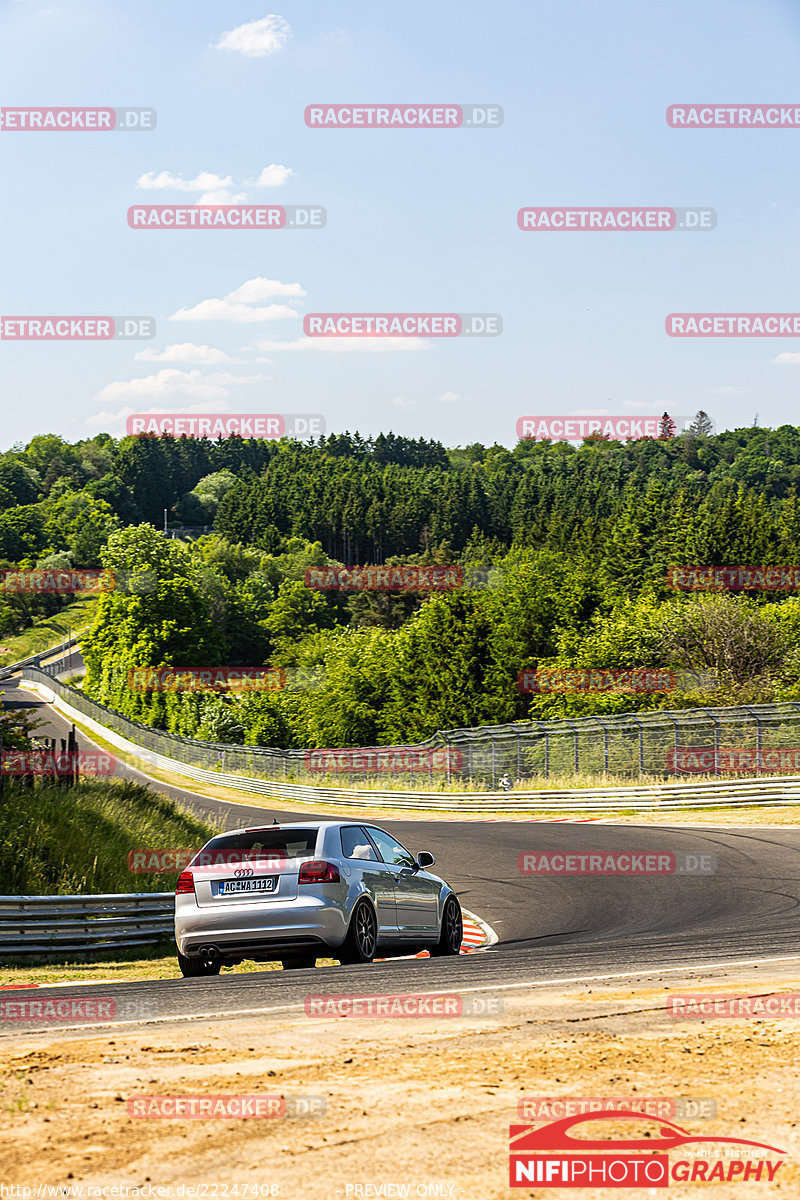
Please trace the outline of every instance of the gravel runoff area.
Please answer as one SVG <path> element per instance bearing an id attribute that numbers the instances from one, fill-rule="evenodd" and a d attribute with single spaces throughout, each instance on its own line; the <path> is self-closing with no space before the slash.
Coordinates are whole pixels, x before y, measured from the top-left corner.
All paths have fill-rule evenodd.
<path id="1" fill-rule="evenodd" d="M 593 1099 L 640 1098 L 657 1115 L 670 1100 L 682 1101 L 669 1118 L 693 1135 L 766 1141 L 787 1154 L 772 1183 L 748 1181 L 745 1195 L 794 1198 L 800 1190 L 797 1018 L 677 1019 L 667 1010 L 670 993 L 698 991 L 755 995 L 800 992 L 800 961 L 643 975 L 636 979 L 517 985 L 464 993 L 464 1000 L 481 999 L 485 1015 L 402 1018 L 313 1016 L 298 1008 L 229 1019 L 204 1017 L 115 1028 L 36 1032 L 20 1037 L 7 1019 L 0 1026 L 0 1179 L 7 1184 L 72 1188 L 72 1197 L 101 1196 L 90 1189 L 116 1185 L 119 1195 L 160 1195 L 134 1188 L 161 1187 L 164 1200 L 211 1196 L 277 1195 L 287 1200 L 405 1196 L 450 1196 L 465 1200 L 492 1200 L 514 1194 L 540 1197 L 565 1193 L 540 1187 L 508 1191 L 510 1124 L 542 1125 L 565 1111 L 543 1098 L 573 1099 L 573 1106 Z M 262 1119 L 149 1118 L 137 1114 L 133 1101 L 148 1096 L 241 1096 L 284 1097 L 288 1115 Z M 732 1161 L 718 1144 L 709 1146 L 699 1170 L 729 1170 Z M 335 973 L 319 969 L 309 981 L 309 993 L 336 991 Z M 714 1197 L 740 1197 L 744 1184 L 739 1180 L 714 1185 Z M 701 1183 L 670 1183 L 671 1196 L 701 1195 Z M 619 1193 L 593 1188 L 569 1189 L 579 1199 Z M 671 1162 L 698 1158 L 691 1146 L 669 1152 Z M 630 1137 L 639 1120 L 615 1124 L 615 1135 Z"/>

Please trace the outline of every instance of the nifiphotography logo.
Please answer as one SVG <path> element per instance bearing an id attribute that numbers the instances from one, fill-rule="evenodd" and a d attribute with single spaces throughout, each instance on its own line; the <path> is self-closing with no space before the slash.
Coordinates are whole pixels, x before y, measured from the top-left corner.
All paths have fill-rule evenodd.
<path id="1" fill-rule="evenodd" d="M 510 1186 L 529 1188 L 533 1185 L 552 1187 L 617 1187 L 666 1188 L 673 1182 L 772 1182 L 783 1164 L 784 1151 L 768 1144 L 737 1138 L 695 1136 L 669 1120 L 647 1118 L 638 1113 L 620 1109 L 569 1116 L 536 1128 L 530 1125 L 510 1125 Z M 628 1138 L 593 1136 L 603 1132 L 594 1122 L 616 1122 L 637 1121 L 639 1136 Z M 766 1152 L 757 1157 L 735 1158 L 729 1156 L 733 1146 L 750 1156 L 754 1150 Z M 701 1145 L 717 1147 L 715 1151 L 684 1149 Z M 641 1136 L 641 1132 L 649 1123 L 653 1137 Z"/>

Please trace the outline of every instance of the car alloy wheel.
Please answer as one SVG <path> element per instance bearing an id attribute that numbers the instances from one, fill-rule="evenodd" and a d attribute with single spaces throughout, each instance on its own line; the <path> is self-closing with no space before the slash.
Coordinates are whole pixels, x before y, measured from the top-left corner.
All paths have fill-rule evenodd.
<path id="1" fill-rule="evenodd" d="M 377 944 L 377 922 L 373 907 L 364 899 L 358 901 L 353 913 L 348 933 L 339 955 L 341 963 L 367 963 L 373 960 Z"/>
<path id="2" fill-rule="evenodd" d="M 459 902 L 454 896 L 450 896 L 446 902 L 442 920 L 440 939 L 436 946 L 431 949 L 431 954 L 435 956 L 454 955 L 459 955 L 463 936 L 463 923 L 461 910 Z"/>

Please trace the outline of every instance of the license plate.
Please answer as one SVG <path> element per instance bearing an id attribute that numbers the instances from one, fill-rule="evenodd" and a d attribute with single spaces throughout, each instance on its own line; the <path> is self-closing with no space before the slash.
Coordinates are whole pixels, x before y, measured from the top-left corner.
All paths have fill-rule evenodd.
<path id="1" fill-rule="evenodd" d="M 276 886 L 277 876 L 264 876 L 260 877 L 242 879 L 224 880 L 219 883 L 218 896 L 247 893 L 254 893 L 273 892 Z"/>

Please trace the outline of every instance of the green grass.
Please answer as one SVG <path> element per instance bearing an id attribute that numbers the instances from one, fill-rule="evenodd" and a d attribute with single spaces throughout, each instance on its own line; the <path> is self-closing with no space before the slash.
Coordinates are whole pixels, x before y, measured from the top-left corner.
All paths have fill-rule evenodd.
<path id="1" fill-rule="evenodd" d="M 128 867 L 128 853 L 133 850 L 154 848 L 166 850 L 200 848 L 219 830 L 182 809 L 169 798 L 131 781 L 84 780 L 77 788 L 65 789 L 39 782 L 32 788 L 23 787 L 17 780 L 6 778 L 0 806 L 0 889 L 4 895 L 33 895 L 120 893 L 174 890 L 178 872 L 134 873 Z"/>
<path id="2" fill-rule="evenodd" d="M 125 951 L 92 952 L 91 957 L 74 954 L 36 958 L 21 958 L 16 964 L 11 957 L 0 966 L 0 988 L 61 983 L 111 983 L 182 978 L 174 944 L 166 944 L 149 952 L 142 948 Z M 222 967 L 222 975 L 247 974 L 281 970 L 280 962 L 259 963 L 246 961 L 234 967 Z M 333 959 L 318 959 L 317 968 L 334 965 Z"/>
<path id="3" fill-rule="evenodd" d="M 6 648 L 0 655 L 0 666 L 4 666 L 45 650 L 58 647 L 70 630 L 74 636 L 79 633 L 91 623 L 97 598 L 91 597 L 75 601 L 53 616 L 37 622 L 19 634 L 0 637 L 0 645 Z"/>

